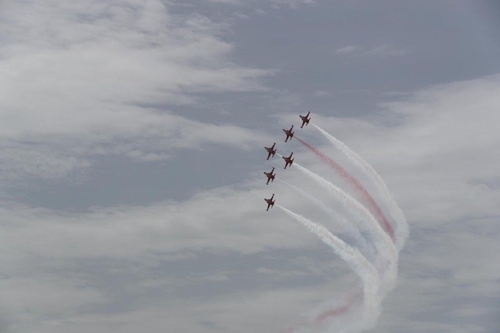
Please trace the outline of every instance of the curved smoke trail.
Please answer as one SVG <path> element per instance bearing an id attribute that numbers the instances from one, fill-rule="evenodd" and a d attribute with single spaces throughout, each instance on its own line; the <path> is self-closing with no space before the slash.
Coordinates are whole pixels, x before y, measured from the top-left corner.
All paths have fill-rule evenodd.
<path id="1" fill-rule="evenodd" d="M 289 328 L 288 332 L 308 332 L 312 329 L 331 332 L 352 333 L 367 329 L 374 325 L 381 311 L 381 303 L 389 291 L 395 287 L 397 276 L 399 251 L 403 246 L 409 234 L 407 222 L 401 210 L 390 194 L 382 179 L 369 164 L 343 144 L 314 124 L 313 125 L 320 131 L 339 149 L 366 175 L 374 182 L 387 211 L 397 224 L 396 232 L 387 220 L 383 212 L 373 198 L 358 180 L 351 175 L 337 163 L 299 138 L 296 139 L 333 168 L 360 194 L 367 206 L 367 208 L 347 193 L 319 175 L 296 163 L 291 164 L 304 174 L 333 194 L 336 200 L 348 211 L 349 215 L 356 224 L 355 232 L 361 235 L 360 229 L 366 229 L 369 236 L 368 240 L 375 246 L 377 253 L 370 263 L 358 250 L 351 247 L 346 248 L 351 251 L 356 250 L 360 257 L 353 261 L 348 261 L 342 249 L 347 249 L 338 246 L 347 245 L 339 238 L 333 235 L 323 226 L 314 223 L 304 217 L 287 210 L 283 206 L 278 207 L 303 224 L 315 233 L 355 270 L 362 280 L 364 289 L 359 285 L 349 293 L 345 295 L 343 301 L 328 301 L 319 306 L 305 319 Z M 284 182 L 305 197 L 310 199 L 323 209 L 331 210 L 320 201 L 295 186 Z M 360 262 L 369 267 L 370 274 L 366 275 L 355 269 Z M 368 281 L 370 276 L 377 279 L 376 287 Z M 379 221 L 373 216 L 370 210 L 378 217 Z M 359 309 L 363 309 L 360 316 Z M 354 225 L 346 224 L 351 227 Z"/>
<path id="2" fill-rule="evenodd" d="M 390 193 L 385 183 L 373 167 L 360 156 L 353 151 L 345 144 L 318 126 L 313 123 L 310 123 L 322 134 L 342 153 L 367 176 L 374 184 L 387 205 L 388 205 L 389 211 L 391 215 L 396 222 L 398 227 L 397 230 L 396 244 L 398 249 L 401 250 L 409 236 L 409 227 L 405 217 L 402 211 Z"/>
<path id="3" fill-rule="evenodd" d="M 304 197 L 313 202 L 341 226 L 346 233 L 350 237 L 358 244 L 363 248 L 365 253 L 370 255 L 372 258 L 375 254 L 373 251 L 373 246 L 367 242 L 367 240 L 363 237 L 358 228 L 354 227 L 350 221 L 349 221 L 343 216 L 327 206 L 323 202 L 319 200 L 300 188 L 289 183 L 281 179 L 275 178 L 280 182 L 284 184 L 292 189 Z"/>
<path id="4" fill-rule="evenodd" d="M 304 217 L 289 210 L 278 204 L 276 204 L 277 207 L 302 224 L 321 239 L 325 244 L 332 248 L 335 253 L 351 267 L 363 282 L 363 295 L 365 320 L 368 319 L 370 323 L 374 323 L 378 317 L 381 311 L 380 306 L 380 301 L 378 295 L 380 284 L 379 276 L 374 266 L 356 249 L 350 246 L 337 237 L 330 233 L 325 227 L 320 224 L 315 223 Z"/>
<path id="5" fill-rule="evenodd" d="M 306 168 L 294 162 L 292 166 L 295 166 L 303 173 L 328 190 L 351 214 L 359 225 L 367 228 L 374 239 L 374 243 L 379 254 L 383 256 L 387 262 L 380 262 L 376 265 L 382 267 L 381 272 L 384 272 L 383 285 L 384 295 L 395 287 L 397 278 L 398 262 L 398 258 L 399 254 L 394 244 L 389 237 L 384 231 L 368 209 L 351 196 L 327 180 Z M 387 270 L 383 269 L 387 265 Z"/>
<path id="6" fill-rule="evenodd" d="M 333 160 L 300 138 L 296 136 L 294 137 L 303 145 L 311 151 L 325 162 L 331 167 L 336 170 L 339 175 L 343 178 L 350 184 L 351 184 L 359 195 L 368 202 L 369 205 L 373 210 L 381 222 L 382 225 L 385 230 L 390 236 L 393 242 L 396 242 L 396 240 L 393 227 L 390 224 L 386 218 L 382 210 L 362 184 L 342 167 L 337 163 Z"/>
<path id="7" fill-rule="evenodd" d="M 380 252 L 385 253 L 394 260 L 397 261 L 398 253 L 394 245 L 388 235 L 384 232 L 379 224 L 368 209 L 347 193 L 324 178 L 295 162 L 292 164 L 303 173 L 333 194 L 338 201 L 355 217 L 355 221 L 371 230 L 376 240 L 376 244 L 379 244 L 378 248 Z"/>

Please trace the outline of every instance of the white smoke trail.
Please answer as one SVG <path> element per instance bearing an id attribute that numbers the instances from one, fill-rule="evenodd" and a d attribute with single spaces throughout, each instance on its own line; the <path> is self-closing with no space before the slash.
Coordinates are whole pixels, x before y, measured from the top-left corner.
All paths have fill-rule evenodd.
<path id="1" fill-rule="evenodd" d="M 372 166 L 360 156 L 353 151 L 345 144 L 318 126 L 313 123 L 310 123 L 322 134 L 341 152 L 366 175 L 374 184 L 387 205 L 389 209 L 389 212 L 397 224 L 396 237 L 396 245 L 399 251 L 402 249 L 409 235 L 409 227 L 405 217 L 402 211 L 390 193 L 385 183 L 380 176 Z"/>
<path id="2" fill-rule="evenodd" d="M 319 207 L 334 220 L 338 223 L 347 234 L 350 237 L 364 250 L 364 252 L 370 256 L 370 259 L 374 259 L 374 255 L 373 248 L 367 241 L 356 227 L 342 215 L 327 206 L 323 202 L 319 200 L 302 189 L 283 180 L 278 178 L 275 178 L 280 182 L 286 185 L 304 197 L 313 202 Z"/>
<path id="3" fill-rule="evenodd" d="M 393 289 L 397 279 L 398 258 L 399 254 L 396 248 L 389 237 L 384 231 L 368 209 L 351 196 L 327 180 L 295 162 L 292 166 L 295 166 L 302 172 L 332 193 L 339 201 L 353 216 L 359 224 L 369 229 L 371 234 L 374 238 L 374 242 L 379 254 L 383 255 L 388 262 L 388 269 L 384 278 L 384 294 Z M 380 265 L 385 266 L 381 262 Z"/>
<path id="4" fill-rule="evenodd" d="M 380 281 L 375 267 L 356 249 L 350 246 L 337 237 L 330 233 L 325 227 L 320 224 L 315 223 L 304 217 L 289 210 L 278 204 L 275 205 L 287 214 L 302 224 L 315 234 L 327 245 L 332 248 L 335 253 L 351 267 L 363 282 L 364 287 L 363 290 L 366 320 L 368 320 L 373 324 L 378 317 L 381 311 L 378 293 L 380 286 Z"/>

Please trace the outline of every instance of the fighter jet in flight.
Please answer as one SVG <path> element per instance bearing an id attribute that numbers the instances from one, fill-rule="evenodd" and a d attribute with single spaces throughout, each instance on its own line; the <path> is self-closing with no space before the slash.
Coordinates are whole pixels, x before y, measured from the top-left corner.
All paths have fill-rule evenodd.
<path id="1" fill-rule="evenodd" d="M 294 134 L 294 132 L 292 132 L 292 130 L 294 126 L 293 127 L 293 124 L 289 130 L 283 129 L 283 131 L 284 131 L 286 135 L 286 139 L 285 142 L 287 142 L 289 138 L 293 138 Z"/>
<path id="2" fill-rule="evenodd" d="M 267 177 L 268 178 L 267 181 L 266 185 L 268 185 L 269 181 L 273 182 L 275 178 L 276 174 L 275 172 L 273 175 L 273 172 L 275 168 L 273 167 L 271 171 L 271 172 L 267 173 L 269 172 L 264 172 L 264 173 Z"/>
<path id="3" fill-rule="evenodd" d="M 272 147 L 265 147 L 266 151 L 267 149 L 268 155 L 267 159 L 268 161 L 270 157 L 274 157 L 275 153 L 276 153 L 277 149 L 274 149 L 274 148 L 276 144 L 277 143 L 273 143 Z"/>
<path id="4" fill-rule="evenodd" d="M 311 114 L 310 113 L 309 111 L 306 116 L 299 115 L 302 121 L 301 129 L 302 127 L 303 129 L 304 123 L 307 126 L 311 118 L 310 116 L 309 118 L 307 117 Z"/>
<path id="5" fill-rule="evenodd" d="M 290 164 L 290 167 L 293 163 L 294 159 L 292 159 L 293 152 L 292 152 L 289 157 L 283 156 L 282 157 L 285 161 L 286 163 L 284 169 L 286 169 Z"/>
<path id="6" fill-rule="evenodd" d="M 274 201 L 272 200 L 274 196 L 274 193 L 270 199 L 268 199 L 264 198 L 264 199 L 267 203 L 268 205 L 266 211 L 268 211 L 270 207 L 273 207 L 275 202 L 275 199 Z"/>

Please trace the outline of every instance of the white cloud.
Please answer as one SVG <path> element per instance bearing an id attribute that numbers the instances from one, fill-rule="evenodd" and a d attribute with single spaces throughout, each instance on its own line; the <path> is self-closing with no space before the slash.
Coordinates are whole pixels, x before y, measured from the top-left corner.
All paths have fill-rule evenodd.
<path id="1" fill-rule="evenodd" d="M 393 102 L 380 105 L 385 111 L 385 120 L 374 123 L 352 119 L 336 119 L 332 120 L 316 116 L 317 120 L 338 137 L 342 139 L 373 163 L 394 190 L 407 213 L 420 223 L 431 226 L 438 221 L 454 221 L 458 219 L 489 216 L 496 216 L 500 211 L 494 203 L 500 194 L 497 188 L 487 185 L 498 180 L 497 154 L 488 152 L 496 152 L 500 138 L 494 124 L 500 120 L 496 106 L 499 102 L 500 76 L 497 75 L 481 79 L 444 85 L 438 85 L 415 93 L 404 102 Z"/>
<path id="2" fill-rule="evenodd" d="M 114 288 L 124 288 L 123 293 L 128 295 L 156 290 L 172 293 L 176 289 L 187 284 L 195 286 L 205 283 L 232 281 L 230 273 L 218 271 L 211 274 L 197 277 L 181 276 L 171 280 L 175 272 L 170 270 L 159 274 L 155 272 L 164 262 L 190 260 L 198 253 L 211 253 L 222 255 L 236 252 L 248 255 L 274 248 L 291 248 L 310 247 L 317 243 L 314 237 L 301 237 L 303 229 L 283 216 L 279 216 L 276 210 L 266 213 L 261 198 L 268 194 L 268 189 L 239 190 L 225 188 L 201 193 L 190 201 L 182 203 L 169 202 L 143 207 L 119 207 L 100 209 L 84 214 L 61 214 L 57 212 L 20 206 L 11 203 L 2 209 L 0 244 L 2 275 L 10 278 L 0 281 L 2 304 L 10 306 L 4 311 L 14 323 L 13 330 L 26 331 L 30 326 L 56 330 L 69 327 L 77 328 L 81 319 L 94 325 L 96 333 L 118 324 L 117 319 L 126 313 L 121 310 L 114 314 L 105 315 L 91 309 L 110 307 L 118 298 L 104 282 L 107 275 L 115 276 Z M 144 299 L 139 310 L 133 307 L 128 310 L 126 327 L 131 329 L 144 321 L 134 314 L 141 313 L 148 317 L 153 315 L 151 326 L 160 325 L 163 317 L 156 317 L 155 312 L 161 308 L 169 314 L 172 304 L 169 300 L 160 304 L 151 303 Z M 230 303 L 239 304 L 237 300 L 221 302 L 219 313 L 224 321 L 229 320 Z M 182 298 L 175 301 L 178 310 L 186 308 L 180 304 L 189 304 Z M 139 280 L 128 286 L 129 282 L 123 280 L 124 275 Z M 93 266 L 81 266 L 77 263 L 96 261 L 94 272 Z M 178 318 L 177 325 L 184 327 L 188 323 Z M 277 277 L 268 272 L 274 279 L 287 278 L 287 273 Z M 25 308 L 30 308 L 30 316 L 24 317 Z M 211 301 L 205 308 L 215 310 Z M 247 309 L 246 305 L 240 303 L 236 308 Z M 269 294 L 263 293 L 259 298 L 269 298 Z M 281 195 L 280 200 L 287 202 L 286 195 Z M 256 315 L 261 315 L 262 311 L 256 311 L 251 305 Z M 225 323 L 232 327 L 237 323 Z M 182 316 L 189 314 L 182 310 Z M 218 320 L 216 315 L 212 320 Z"/>
<path id="3" fill-rule="evenodd" d="M 232 91 L 239 92 L 265 90 L 259 79 L 269 75 L 270 71 L 238 66 L 229 60 L 233 46 L 219 37 L 227 28 L 199 15 L 181 16 L 172 15 L 161 1 L 129 1 L 124 2 L 61 2 L 44 1 L 11 3 L 5 8 L 0 26 L 0 35 L 4 42 L 0 48 L 0 88 L 3 92 L 0 101 L 0 146 L 9 153 L 2 158 L 8 169 L 19 169 L 22 177 L 25 173 L 50 177 L 63 175 L 74 169 L 89 165 L 89 154 L 117 153 L 145 160 L 154 160 L 166 158 L 170 149 L 195 147 L 205 142 L 244 146 L 255 140 L 249 131 L 231 125 L 219 126 L 192 121 L 181 116 L 157 110 L 143 105 L 198 104 L 196 94 L 201 92 L 214 93 Z"/>
<path id="4" fill-rule="evenodd" d="M 142 207 L 124 207 L 104 208 L 83 214 L 66 214 L 7 203 L 2 209 L 2 232 L 0 236 L 0 265 L 4 275 L 19 281 L 44 273 L 45 284 L 27 289 L 33 297 L 15 297 L 25 289 L 23 283 L 0 283 L 4 306 L 12 300 L 16 305 L 9 317 L 20 321 L 24 307 L 32 308 L 31 324 L 53 332 L 92 327 L 94 332 L 108 331 L 122 323 L 132 332 L 146 321 L 154 328 L 174 319 L 158 313 L 174 313 L 178 330 L 207 331 L 195 321 L 211 320 L 220 332 L 231 332 L 238 326 L 242 332 L 284 327 L 297 315 L 308 311 L 325 298 L 324 287 L 269 290 L 260 286 L 249 295 L 244 291 L 211 297 L 206 303 L 196 298 L 163 298 L 162 302 L 144 296 L 139 309 L 121 310 L 112 315 L 100 314 L 95 305 L 114 301 L 107 288 L 94 284 L 98 273 L 89 270 L 79 275 L 55 279 L 58 271 L 68 271 L 69 264 L 77 260 L 102 260 L 122 263 L 124 272 L 139 271 L 134 287 L 117 280 L 116 285 L 134 295 L 148 292 L 149 288 L 159 288 L 164 292 L 180 287 L 179 277 L 173 281 L 154 270 L 164 260 L 186 262 L 201 252 L 223 257 L 229 252 L 250 256 L 267 249 L 293 249 L 314 248 L 327 251 L 314 237 L 275 210 L 265 214 L 263 198 L 270 190 L 260 178 L 237 187 L 223 188 L 200 193 L 185 203 L 168 202 Z M 352 119 L 323 117 L 313 113 L 313 122 L 321 124 L 366 158 L 380 172 L 405 212 L 412 230 L 408 245 L 401 255 L 401 278 L 398 288 L 385 303 L 386 311 L 376 332 L 397 332 L 404 327 L 413 332 L 436 330 L 447 332 L 482 332 L 482 324 L 446 323 L 426 317 L 427 312 L 478 315 L 486 312 L 473 310 L 477 305 L 458 300 L 477 299 L 498 293 L 499 266 L 494 259 L 499 250 L 498 227 L 500 188 L 490 185 L 500 177 L 497 165 L 500 135 L 497 131 L 500 79 L 498 75 L 476 80 L 432 87 L 415 93 L 407 101 L 382 105 L 391 123 Z M 186 278 L 192 287 L 205 283 L 238 283 L 233 276 L 235 270 L 222 267 L 203 278 Z M 317 216 L 313 208 L 275 184 L 272 189 L 280 202 L 310 216 Z M 257 274 L 270 276 L 269 281 L 300 278 L 303 274 L 294 267 L 281 273 L 260 264 Z M 301 163 L 329 175 L 327 170 L 308 154 L 296 151 Z M 296 184 L 313 189 L 293 168 L 284 175 Z M 47 305 L 50 309 L 39 309 L 40 299 L 60 301 L 68 307 Z M 44 292 L 62 283 L 64 289 L 50 297 Z M 346 163 L 326 145 L 324 149 L 341 162 Z M 92 293 L 84 296 L 84 286 L 90 286 Z M 79 313 L 80 306 L 90 310 L 86 313 Z M 39 317 L 50 311 L 51 319 Z M 254 324 L 241 325 L 250 319 Z M 315 194 L 323 196 L 317 188 Z M 315 274 L 326 274 L 320 270 Z"/>

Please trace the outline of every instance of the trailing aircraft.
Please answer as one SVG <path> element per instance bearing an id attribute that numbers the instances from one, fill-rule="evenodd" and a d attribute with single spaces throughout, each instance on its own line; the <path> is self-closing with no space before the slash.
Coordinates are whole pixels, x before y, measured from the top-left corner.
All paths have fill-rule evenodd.
<path id="1" fill-rule="evenodd" d="M 273 207 L 275 202 L 275 199 L 274 201 L 272 200 L 274 197 L 274 193 L 270 199 L 268 199 L 264 198 L 265 202 L 266 201 L 268 205 L 266 211 L 268 211 L 270 207 Z"/>

